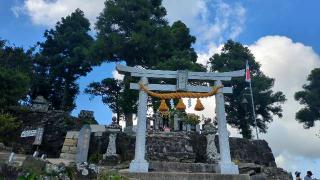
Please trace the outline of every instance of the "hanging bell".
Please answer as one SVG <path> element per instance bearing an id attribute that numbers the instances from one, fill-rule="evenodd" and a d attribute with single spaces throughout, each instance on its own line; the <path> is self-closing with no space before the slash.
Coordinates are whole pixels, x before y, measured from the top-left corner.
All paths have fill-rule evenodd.
<path id="1" fill-rule="evenodd" d="M 182 111 L 186 109 L 186 108 L 185 104 L 184 104 L 182 99 L 180 98 L 178 103 L 176 107 L 176 109 Z"/>
<path id="2" fill-rule="evenodd" d="M 165 101 L 166 100 L 161 100 L 161 101 L 160 105 L 158 109 L 160 112 L 164 112 L 169 110 L 169 109 Z"/>
<path id="3" fill-rule="evenodd" d="M 204 110 L 204 107 L 199 98 L 197 98 L 197 100 L 194 110 L 196 111 L 200 111 Z"/>

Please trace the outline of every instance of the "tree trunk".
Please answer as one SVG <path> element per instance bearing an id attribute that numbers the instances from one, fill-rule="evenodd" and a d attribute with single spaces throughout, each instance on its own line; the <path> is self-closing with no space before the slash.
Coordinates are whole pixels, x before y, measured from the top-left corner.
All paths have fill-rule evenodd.
<path id="1" fill-rule="evenodd" d="M 133 126 L 133 117 L 132 119 L 133 114 L 131 113 L 126 113 L 125 115 L 126 127 L 131 126 Z"/>

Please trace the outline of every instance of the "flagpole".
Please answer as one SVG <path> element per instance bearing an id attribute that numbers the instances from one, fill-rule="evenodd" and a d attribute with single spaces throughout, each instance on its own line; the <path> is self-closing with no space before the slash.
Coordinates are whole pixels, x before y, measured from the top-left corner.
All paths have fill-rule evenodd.
<path id="1" fill-rule="evenodd" d="M 257 140 L 259 140 L 259 139 L 258 132 L 259 134 L 258 130 L 256 116 L 255 111 L 255 107 L 253 97 L 252 89 L 251 80 L 249 82 L 251 97 L 252 109 L 253 115 L 253 119 L 255 124 L 256 134 Z"/>
<path id="2" fill-rule="evenodd" d="M 258 132 L 259 134 L 258 130 L 257 121 L 256 119 L 255 108 L 253 97 L 253 95 L 251 81 L 250 70 L 249 65 L 247 60 L 246 63 L 246 82 L 249 82 L 250 92 L 251 97 L 252 109 L 253 116 L 252 116 L 255 126 L 256 131 L 256 135 L 257 139 L 259 139 Z"/>

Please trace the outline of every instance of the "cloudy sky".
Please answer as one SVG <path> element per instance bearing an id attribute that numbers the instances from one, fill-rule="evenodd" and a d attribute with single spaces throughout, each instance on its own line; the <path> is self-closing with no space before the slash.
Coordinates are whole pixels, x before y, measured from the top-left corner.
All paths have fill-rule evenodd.
<path id="1" fill-rule="evenodd" d="M 282 119 L 275 118 L 274 122 L 270 124 L 268 133 L 260 136 L 268 141 L 274 153 L 278 166 L 282 167 L 291 172 L 298 170 L 305 174 L 306 170 L 312 170 L 316 176 L 320 178 L 320 139 L 315 136 L 319 129 L 319 124 L 314 128 L 307 130 L 303 129 L 302 125 L 297 123 L 294 117 L 296 112 L 300 107 L 298 103 L 294 101 L 293 95 L 306 81 L 306 77 L 311 70 L 320 65 L 320 37 L 318 33 L 320 32 L 319 11 L 320 1 L 314 0 L 305 1 L 291 0 L 271 0 L 265 1 L 243 0 L 231 0 L 227 1 L 219 0 L 164 0 L 163 4 L 168 12 L 167 20 L 171 23 L 180 19 L 190 27 L 192 34 L 198 38 L 194 46 L 197 51 L 200 63 L 205 63 L 212 54 L 219 52 L 223 43 L 230 38 L 240 42 L 248 46 L 256 58 L 262 65 L 263 72 L 276 79 L 274 90 L 284 91 L 288 100 L 284 106 L 284 115 Z M 98 14 L 102 10 L 104 0 L 0 0 L 0 38 L 8 40 L 12 45 L 21 46 L 27 49 L 32 46 L 38 41 L 42 41 L 44 30 L 52 27 L 60 18 L 69 14 L 77 8 L 82 9 L 90 21 L 94 23 Z M 88 96 L 81 93 L 77 99 L 77 109 L 73 112 L 74 116 L 82 109 L 94 110 L 96 119 L 102 124 L 108 124 L 111 119 L 111 112 L 102 104 L 100 99 L 96 98 L 90 101 Z M 81 91 L 92 81 L 98 81 L 104 78 L 115 76 L 114 64 L 105 64 L 96 68 L 85 77 L 79 80 Z M 213 110 L 207 108 L 203 113 L 207 116 L 213 116 Z M 213 99 L 204 100 L 206 106 L 213 104 Z M 237 135 L 235 130 L 232 134 Z"/>

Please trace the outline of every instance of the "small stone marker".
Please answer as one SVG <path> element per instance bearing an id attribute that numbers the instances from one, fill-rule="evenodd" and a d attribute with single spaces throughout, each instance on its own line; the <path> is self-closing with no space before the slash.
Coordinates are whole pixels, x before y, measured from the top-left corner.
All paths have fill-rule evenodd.
<path id="1" fill-rule="evenodd" d="M 186 125 L 186 129 L 189 133 L 191 130 L 191 125 L 189 124 Z"/>
<path id="2" fill-rule="evenodd" d="M 33 145 L 41 145 L 43 137 L 44 128 L 40 127 L 38 128 L 37 129 L 36 134 L 35 137 L 36 135 Z"/>
<path id="3" fill-rule="evenodd" d="M 200 125 L 198 123 L 196 126 L 196 132 L 198 132 L 199 134 L 200 130 Z"/>
<path id="4" fill-rule="evenodd" d="M 179 129 L 179 123 L 180 119 L 177 114 L 174 114 L 174 129 L 173 127 L 174 131 L 178 131 Z"/>
<path id="5" fill-rule="evenodd" d="M 42 154 L 41 159 L 44 160 L 46 159 L 47 155 L 46 154 Z"/>
<path id="6" fill-rule="evenodd" d="M 38 150 L 37 152 L 36 150 L 33 154 L 33 157 L 37 157 L 39 154 Z"/>
<path id="7" fill-rule="evenodd" d="M 12 164 L 15 158 L 15 153 L 13 151 L 10 155 L 8 161 L 10 165 L 11 162 Z"/>
<path id="8" fill-rule="evenodd" d="M 109 141 L 106 153 L 106 156 L 114 156 L 118 155 L 116 153 L 116 138 L 117 134 L 115 133 L 111 133 L 109 136 Z"/>
<path id="9" fill-rule="evenodd" d="M 78 141 L 77 146 L 76 163 L 78 163 L 87 162 L 88 154 L 90 139 L 91 129 L 89 125 L 84 125 L 81 129 L 79 133 Z"/>

